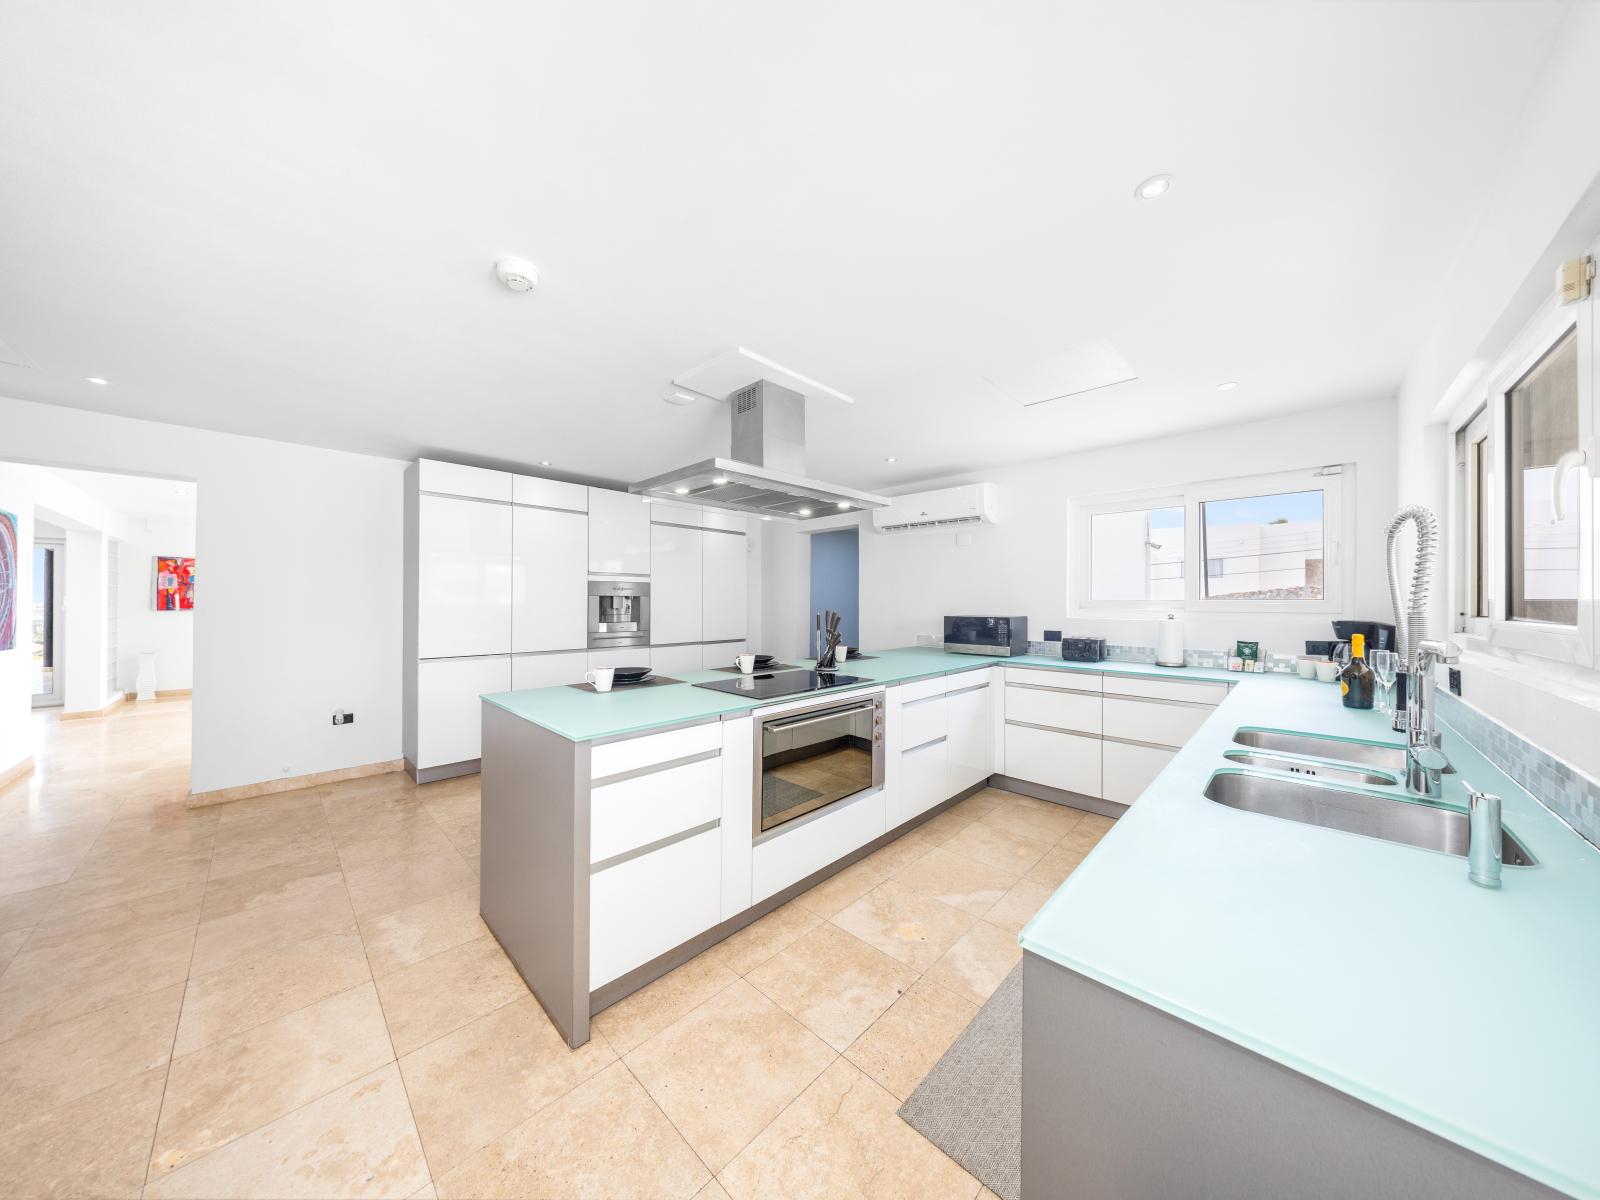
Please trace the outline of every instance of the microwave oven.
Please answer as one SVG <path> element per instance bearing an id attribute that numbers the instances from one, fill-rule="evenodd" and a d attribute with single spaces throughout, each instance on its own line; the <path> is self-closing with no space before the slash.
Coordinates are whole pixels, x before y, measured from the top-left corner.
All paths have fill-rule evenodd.
<path id="1" fill-rule="evenodd" d="M 944 620 L 943 641 L 945 650 L 951 652 L 997 656 L 1020 656 L 1028 653 L 1028 625 L 1026 616 L 946 616 Z"/>

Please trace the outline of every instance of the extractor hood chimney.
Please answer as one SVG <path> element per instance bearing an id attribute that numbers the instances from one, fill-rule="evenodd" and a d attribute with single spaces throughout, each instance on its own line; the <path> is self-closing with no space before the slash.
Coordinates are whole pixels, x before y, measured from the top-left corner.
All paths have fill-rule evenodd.
<path id="1" fill-rule="evenodd" d="M 731 458 L 713 458 L 632 484 L 629 491 L 655 499 L 711 506 L 760 516 L 801 520 L 814 519 L 848 510 L 887 507 L 889 498 L 811 479 L 805 475 L 805 396 L 763 378 L 737 390 L 728 397 L 731 425 Z"/>

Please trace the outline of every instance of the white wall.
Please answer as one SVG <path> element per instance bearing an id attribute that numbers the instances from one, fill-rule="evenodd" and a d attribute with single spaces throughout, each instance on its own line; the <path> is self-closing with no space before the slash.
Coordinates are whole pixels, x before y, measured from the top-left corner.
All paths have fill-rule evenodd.
<path id="1" fill-rule="evenodd" d="M 108 539 L 101 530 L 67 528 L 65 551 L 65 581 L 62 610 L 64 629 L 63 711 L 68 712 L 92 712 L 102 708 L 110 701 L 107 684 L 107 612 L 108 606 L 107 555 Z"/>
<path id="2" fill-rule="evenodd" d="M 5 456 L 48 465 L 170 476 L 199 482 L 196 547 L 198 585 L 194 625 L 193 791 L 202 791 L 400 758 L 402 462 L 0 398 L 0 429 L 6 430 Z M 334 727 L 330 717 L 337 707 L 356 713 L 355 724 Z"/>
<path id="3" fill-rule="evenodd" d="M 1392 441 L 1393 403 L 1379 402 L 1339 407 L 1101 449 L 1049 460 L 937 480 L 907 490 L 920 491 L 962 482 L 994 481 L 1000 489 L 1001 523 L 963 531 L 876 534 L 865 514 L 827 525 L 861 525 L 861 639 L 866 648 L 914 644 L 918 634 L 939 635 L 945 614 L 978 613 L 1028 616 L 1030 636 L 1038 640 L 1046 627 L 1121 642 L 1155 645 L 1154 621 L 1068 617 L 1068 504 L 1074 499 L 1342 462 L 1355 464 L 1344 485 L 1355 490 L 1355 527 L 1344 531 L 1346 551 L 1355 555 L 1354 593 L 1342 597 L 1345 616 L 1384 621 L 1392 620 L 1382 559 L 1384 525 L 1394 509 L 1396 465 Z M 801 654 L 807 642 L 808 541 L 793 525 L 770 523 L 764 557 L 765 650 L 781 654 Z M 1301 653 L 1305 640 L 1330 638 L 1330 615 L 1191 614 L 1185 619 L 1188 648 L 1221 648 L 1241 639 L 1261 641 L 1264 652 Z"/>
<path id="4" fill-rule="evenodd" d="M 195 518 L 153 517 L 129 517 L 127 541 L 122 545 L 119 563 L 118 686 L 128 694 L 135 690 L 141 651 L 156 653 L 156 688 L 163 691 L 193 688 L 195 610 L 159 611 L 154 608 L 154 561 L 157 556 L 195 556 Z M 197 605 L 204 602 L 204 577 L 197 577 Z"/>
<path id="5" fill-rule="evenodd" d="M 33 491 L 21 474 L 0 463 L 0 510 L 12 514 L 17 522 L 17 572 L 15 603 L 15 641 L 12 649 L 0 651 L 0 775 L 32 755 L 31 693 L 32 590 L 33 586 L 32 553 L 35 521 Z"/>

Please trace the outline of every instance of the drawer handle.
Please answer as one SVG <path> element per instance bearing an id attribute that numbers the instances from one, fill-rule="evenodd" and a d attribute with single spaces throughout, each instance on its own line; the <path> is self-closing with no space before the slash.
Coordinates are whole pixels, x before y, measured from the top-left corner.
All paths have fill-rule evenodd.
<path id="1" fill-rule="evenodd" d="M 720 757 L 721 749 L 717 748 L 627 770 L 591 780 L 590 785 L 591 790 L 666 771 Z"/>
<path id="2" fill-rule="evenodd" d="M 642 856 L 665 848 L 720 827 L 720 819 L 714 819 L 698 826 L 656 840 L 652 842 L 592 864 L 589 872 L 594 875 Z"/>

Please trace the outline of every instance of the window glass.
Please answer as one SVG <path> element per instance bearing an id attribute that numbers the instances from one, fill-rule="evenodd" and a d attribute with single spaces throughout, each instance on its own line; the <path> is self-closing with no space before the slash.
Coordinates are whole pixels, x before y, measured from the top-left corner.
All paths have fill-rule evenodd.
<path id="1" fill-rule="evenodd" d="M 1556 466 L 1563 453 L 1578 449 L 1578 379 L 1576 334 L 1571 330 L 1507 394 L 1507 488 L 1508 612 L 1511 619 L 1576 625 L 1579 592 L 1580 536 L 1577 471 L 1568 471 L 1561 483 L 1566 503 L 1564 518 L 1557 521 L 1553 491 L 1557 485 Z"/>
<path id="2" fill-rule="evenodd" d="M 1213 599 L 1292 599 L 1321 600 L 1324 595 L 1324 493 L 1321 489 L 1207 501 L 1200 503 L 1204 552 L 1207 562 L 1204 596 Z"/>
<path id="3" fill-rule="evenodd" d="M 1094 514 L 1090 519 L 1090 599 L 1097 602 L 1180 601 L 1184 599 L 1184 508 L 1174 506 Z"/>

